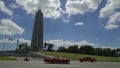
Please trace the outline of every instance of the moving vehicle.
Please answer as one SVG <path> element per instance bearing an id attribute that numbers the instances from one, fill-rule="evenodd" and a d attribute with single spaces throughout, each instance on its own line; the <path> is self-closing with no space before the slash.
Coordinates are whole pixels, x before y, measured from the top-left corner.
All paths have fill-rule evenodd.
<path id="1" fill-rule="evenodd" d="M 86 61 L 95 62 L 97 60 L 95 58 L 89 57 L 82 57 L 84 58 L 80 58 L 79 61 L 81 62 Z"/>
<path id="2" fill-rule="evenodd" d="M 71 61 L 69 59 L 65 58 L 61 58 L 57 57 L 59 58 L 53 57 L 47 57 L 49 58 L 44 58 L 44 62 L 53 63 L 60 63 L 67 64 Z"/>

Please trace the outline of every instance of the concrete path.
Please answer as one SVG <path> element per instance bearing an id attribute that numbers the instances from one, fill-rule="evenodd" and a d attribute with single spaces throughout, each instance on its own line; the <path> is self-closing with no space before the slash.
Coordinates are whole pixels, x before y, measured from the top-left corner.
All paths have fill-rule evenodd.
<path id="1" fill-rule="evenodd" d="M 34 61 L 0 61 L 0 68 L 120 68 L 120 62 L 94 62 L 96 63 L 86 62 L 81 63 L 78 61 L 71 61 L 70 64 L 51 64 L 45 63 L 41 60 L 36 60 L 38 61 L 32 60 Z"/>

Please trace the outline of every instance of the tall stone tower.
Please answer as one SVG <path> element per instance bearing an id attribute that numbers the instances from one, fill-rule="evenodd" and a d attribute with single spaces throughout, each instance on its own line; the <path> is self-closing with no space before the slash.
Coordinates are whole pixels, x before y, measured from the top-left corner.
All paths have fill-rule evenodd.
<path id="1" fill-rule="evenodd" d="M 43 14 L 40 9 L 39 11 L 38 9 L 38 13 L 37 11 L 36 14 L 34 24 L 33 30 L 31 43 L 31 47 L 32 51 L 44 50 L 43 49 Z"/>

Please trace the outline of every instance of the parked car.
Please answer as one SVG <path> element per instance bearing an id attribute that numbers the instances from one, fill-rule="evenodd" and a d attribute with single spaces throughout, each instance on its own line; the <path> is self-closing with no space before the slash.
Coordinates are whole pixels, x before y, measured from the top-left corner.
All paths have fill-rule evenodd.
<path id="1" fill-rule="evenodd" d="M 89 57 L 82 57 L 84 58 L 80 58 L 79 61 L 81 62 L 86 61 L 95 62 L 97 60 L 95 58 Z"/>
<path id="2" fill-rule="evenodd" d="M 53 63 L 62 63 L 67 64 L 71 61 L 70 60 L 66 58 L 62 58 L 56 57 L 58 58 L 54 57 L 47 57 L 49 58 L 44 58 L 44 62 Z"/>

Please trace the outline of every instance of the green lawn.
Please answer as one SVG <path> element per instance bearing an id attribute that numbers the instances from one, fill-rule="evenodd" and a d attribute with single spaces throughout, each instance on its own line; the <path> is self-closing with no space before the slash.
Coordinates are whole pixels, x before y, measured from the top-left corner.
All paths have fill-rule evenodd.
<path id="1" fill-rule="evenodd" d="M 96 58 L 97 61 L 102 62 L 120 62 L 120 57 L 107 57 L 101 56 L 91 55 L 77 54 L 69 53 L 55 52 L 40 52 L 40 53 L 52 56 L 61 57 L 68 58 L 72 60 L 77 60 L 82 57 L 89 56 Z"/>
<path id="2" fill-rule="evenodd" d="M 0 56 L 0 61 L 3 60 L 15 60 L 15 58 L 3 56 Z"/>

